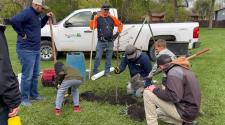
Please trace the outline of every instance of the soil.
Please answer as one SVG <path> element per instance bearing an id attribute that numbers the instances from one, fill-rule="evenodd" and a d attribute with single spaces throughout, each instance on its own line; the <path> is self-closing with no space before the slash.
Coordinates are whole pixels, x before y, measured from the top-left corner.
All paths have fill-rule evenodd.
<path id="1" fill-rule="evenodd" d="M 127 112 L 127 113 L 131 119 L 136 121 L 140 121 L 140 122 L 145 120 L 145 115 L 144 104 L 142 103 L 138 103 L 140 104 L 134 104 L 129 106 Z"/>
<path id="2" fill-rule="evenodd" d="M 107 91 L 107 93 L 102 93 L 98 95 L 96 92 L 92 91 L 87 91 L 80 94 L 81 101 L 82 100 L 91 101 L 95 101 L 101 103 L 108 103 L 114 105 L 120 105 L 127 106 L 126 113 L 131 119 L 136 121 L 140 121 L 140 122 L 145 120 L 145 114 L 143 100 L 139 98 L 133 96 L 127 95 L 125 91 L 122 91 L 121 89 L 119 90 L 118 91 L 118 97 L 116 101 L 115 91 Z"/>

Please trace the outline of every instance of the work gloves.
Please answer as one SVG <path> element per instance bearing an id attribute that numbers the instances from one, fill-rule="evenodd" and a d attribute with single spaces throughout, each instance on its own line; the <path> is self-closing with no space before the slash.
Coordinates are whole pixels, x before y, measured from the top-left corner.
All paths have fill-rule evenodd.
<path id="1" fill-rule="evenodd" d="M 116 74 L 120 74 L 120 70 L 119 67 L 115 67 L 114 73 Z"/>
<path id="2" fill-rule="evenodd" d="M 118 37 L 120 33 L 118 31 L 117 33 L 113 35 L 112 40 L 113 41 Z"/>
<path id="3" fill-rule="evenodd" d="M 91 15 L 91 20 L 93 20 L 95 15 L 97 15 L 97 12 L 93 12 L 92 17 Z"/>
<path id="4" fill-rule="evenodd" d="M 148 87 L 148 86 L 152 85 L 152 78 L 151 77 L 148 77 L 144 78 L 144 88 Z"/>

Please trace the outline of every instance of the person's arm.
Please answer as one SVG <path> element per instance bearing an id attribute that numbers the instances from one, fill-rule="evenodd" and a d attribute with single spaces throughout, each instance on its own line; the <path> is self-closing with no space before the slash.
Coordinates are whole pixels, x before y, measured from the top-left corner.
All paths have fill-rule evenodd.
<path id="1" fill-rule="evenodd" d="M 60 71 L 56 77 L 56 83 L 57 85 L 61 85 L 62 81 L 63 81 L 66 74 L 65 72 L 65 68 L 63 68 L 62 71 Z"/>
<path id="2" fill-rule="evenodd" d="M 151 71 L 148 76 L 149 77 L 153 77 L 154 73 L 157 71 L 158 67 L 157 63 L 154 63 L 154 64 Z"/>
<path id="3" fill-rule="evenodd" d="M 49 19 L 49 18 L 52 18 L 54 14 L 52 12 L 48 12 L 48 13 L 41 17 L 41 28 L 43 28 L 45 26 Z M 52 20 L 53 21 L 53 20 Z M 53 23 L 53 22 L 52 23 Z"/>
<path id="4" fill-rule="evenodd" d="M 97 28 L 97 22 L 98 16 L 96 14 L 93 19 L 90 20 L 90 26 L 89 24 L 90 29 L 94 30 L 95 29 Z"/>
<path id="5" fill-rule="evenodd" d="M 148 55 L 147 57 L 147 55 L 142 53 L 144 58 L 142 58 L 143 63 L 144 67 L 143 68 L 145 71 L 145 73 L 149 73 L 152 69 L 151 61 L 150 60 Z"/>
<path id="6" fill-rule="evenodd" d="M 164 90 L 159 88 L 155 88 L 153 91 L 153 93 L 161 99 L 167 101 L 169 101 L 175 103 L 180 102 L 181 99 L 183 95 L 184 90 L 183 89 L 183 84 L 182 80 L 178 78 L 175 76 L 168 76 L 167 78 L 166 85 L 166 89 Z"/>
<path id="7" fill-rule="evenodd" d="M 41 19 L 41 28 L 43 28 L 46 24 L 48 21 L 49 18 L 46 13 L 44 16 L 40 17 Z"/>
<path id="8" fill-rule="evenodd" d="M 25 37 L 26 34 L 24 30 L 23 29 L 23 23 L 25 23 L 28 19 L 29 16 L 28 13 L 27 13 L 24 11 L 12 17 L 9 21 L 9 22 L 12 26 L 14 30 L 18 33 L 19 36 L 24 37 Z"/>
<path id="9" fill-rule="evenodd" d="M 114 26 L 118 27 L 118 28 L 117 32 L 120 33 L 121 33 L 123 29 L 123 25 L 122 22 L 119 21 L 116 17 L 112 16 L 111 15 L 112 20 L 113 18 Z"/>
<path id="10" fill-rule="evenodd" d="M 122 59 L 119 67 L 120 73 L 124 71 L 125 70 L 128 63 L 127 61 L 127 57 L 125 55 Z"/>
<path id="11" fill-rule="evenodd" d="M 19 89 L 19 84 L 17 79 L 15 75 L 14 74 L 14 73 L 4 73 L 0 75 L 4 75 L 4 79 L 3 80 L 5 81 L 1 82 L 1 88 L 2 92 L 1 93 L 3 94 L 1 94 L 3 102 L 11 109 L 15 109 L 16 108 L 20 105 L 21 101 L 21 95 Z"/>

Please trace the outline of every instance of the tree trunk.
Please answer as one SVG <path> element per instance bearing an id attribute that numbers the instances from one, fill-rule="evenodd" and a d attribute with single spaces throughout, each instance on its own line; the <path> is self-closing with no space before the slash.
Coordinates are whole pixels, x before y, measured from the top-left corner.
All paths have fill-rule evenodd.
<path id="1" fill-rule="evenodd" d="M 212 0 L 211 6 L 210 9 L 209 22 L 209 27 L 207 28 L 212 29 L 213 27 L 213 20 L 214 12 L 215 0 Z"/>
<path id="2" fill-rule="evenodd" d="M 179 18 L 178 20 L 179 15 L 178 14 L 178 3 L 177 2 L 179 1 L 175 0 L 174 1 L 174 22 L 178 22 Z"/>

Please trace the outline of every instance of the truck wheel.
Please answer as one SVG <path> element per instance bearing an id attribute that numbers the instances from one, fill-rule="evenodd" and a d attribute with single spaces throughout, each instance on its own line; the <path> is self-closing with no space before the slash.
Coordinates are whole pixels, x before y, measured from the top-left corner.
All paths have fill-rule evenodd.
<path id="1" fill-rule="evenodd" d="M 155 62 L 156 61 L 156 57 L 154 45 L 152 45 L 149 50 L 149 55 L 151 60 Z"/>
<path id="2" fill-rule="evenodd" d="M 53 60 L 53 51 L 51 42 L 47 40 L 42 40 L 41 43 L 40 52 L 41 60 L 44 61 L 48 61 Z"/>

